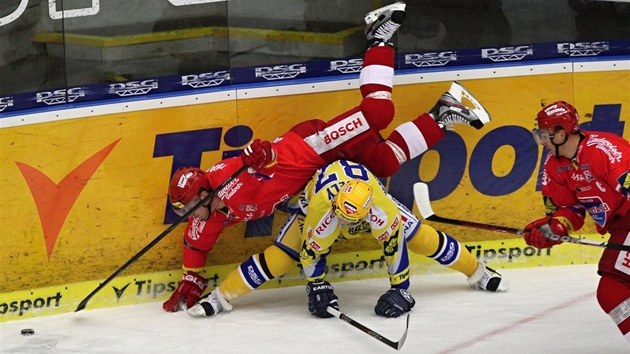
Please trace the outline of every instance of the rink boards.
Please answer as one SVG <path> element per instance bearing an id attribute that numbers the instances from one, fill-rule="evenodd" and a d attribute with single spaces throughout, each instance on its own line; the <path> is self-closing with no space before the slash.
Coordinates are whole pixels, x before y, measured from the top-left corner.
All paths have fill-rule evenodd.
<path id="1" fill-rule="evenodd" d="M 357 78 L 334 81 L 295 82 L 291 85 L 243 87 L 140 100 L 119 101 L 97 106 L 81 106 L 2 118 L 0 132 L 3 157 L 0 162 L 2 217 L 2 251 L 0 321 L 73 310 L 84 297 L 177 219 L 168 206 L 166 196 L 169 177 L 179 166 L 196 165 L 207 168 L 223 157 L 237 155 L 252 138 L 273 139 L 298 122 L 314 118 L 329 119 L 361 102 Z M 539 105 L 560 99 L 572 102 L 581 114 L 582 129 L 613 131 L 628 138 L 624 123 L 630 119 L 630 61 L 585 61 L 430 72 L 405 71 L 396 75 L 393 99 L 396 105 L 396 119 L 384 133 L 430 109 L 452 80 L 460 80 L 491 112 L 493 121 L 481 130 L 460 126 L 422 157 L 406 163 L 398 174 L 385 181 L 389 191 L 407 206 L 414 209 L 410 185 L 421 180 L 429 184 L 435 212 L 440 216 L 519 228 L 543 214 L 540 195 L 537 189 L 542 152 L 534 143 L 530 133 Z M 180 274 L 183 224 L 178 227 L 93 299 L 95 308 L 163 299 L 175 288 Z M 551 255 L 539 255 L 517 238 L 504 234 L 444 225 L 432 224 L 469 245 L 484 245 L 471 251 L 487 258 L 496 250 L 496 267 L 549 265 L 594 262 L 602 250 L 594 247 L 569 245 L 554 248 Z M 285 215 L 280 212 L 272 219 L 232 227 L 224 232 L 209 257 L 207 275 L 218 274 L 222 277 L 234 266 L 270 244 Z M 346 277 L 386 274 L 361 271 L 360 259 L 378 259 L 377 243 L 369 239 L 337 244 L 330 262 L 355 264 Z M 581 236 L 598 239 L 589 221 Z M 434 270 L 423 260 L 417 260 L 418 271 Z M 288 278 L 279 285 L 302 284 L 298 271 L 294 284 Z"/>

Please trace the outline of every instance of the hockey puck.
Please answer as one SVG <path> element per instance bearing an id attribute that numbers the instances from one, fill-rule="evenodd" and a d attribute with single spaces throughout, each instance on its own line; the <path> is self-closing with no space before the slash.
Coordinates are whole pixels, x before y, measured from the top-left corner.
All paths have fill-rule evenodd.
<path id="1" fill-rule="evenodd" d="M 34 335 L 34 330 L 32 329 L 22 329 L 21 332 L 22 335 L 27 336 Z"/>

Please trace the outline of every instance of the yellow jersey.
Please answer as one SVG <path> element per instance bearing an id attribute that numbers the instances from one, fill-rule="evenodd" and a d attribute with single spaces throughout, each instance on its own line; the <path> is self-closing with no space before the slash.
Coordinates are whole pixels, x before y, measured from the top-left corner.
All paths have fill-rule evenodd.
<path id="1" fill-rule="evenodd" d="M 326 255 L 330 253 L 333 243 L 339 239 L 349 239 L 370 235 L 381 243 L 388 270 L 391 286 L 409 288 L 409 258 L 406 244 L 405 229 L 413 234 L 419 223 L 418 219 L 406 208 L 389 195 L 378 179 L 363 165 L 344 160 L 340 160 L 319 169 L 298 197 L 297 203 L 301 211 L 305 216 L 301 234 L 300 262 L 309 281 L 322 281 L 326 274 Z M 332 202 L 345 183 L 354 179 L 359 179 L 367 183 L 372 187 L 373 203 L 366 216 L 356 223 L 341 226 L 332 206 Z"/>

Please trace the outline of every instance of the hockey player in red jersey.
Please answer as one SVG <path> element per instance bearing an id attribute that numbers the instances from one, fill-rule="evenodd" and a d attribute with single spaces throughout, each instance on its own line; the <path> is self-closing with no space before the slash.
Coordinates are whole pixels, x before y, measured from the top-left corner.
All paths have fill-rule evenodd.
<path id="1" fill-rule="evenodd" d="M 395 3 L 368 13 L 365 18 L 368 45 L 359 79 L 362 98 L 360 105 L 328 121 L 311 120 L 300 123 L 272 142 L 254 140 L 239 157 L 223 160 L 205 171 L 195 167 L 185 167 L 176 171 L 170 182 L 169 197 L 177 214 L 183 215 L 244 165 L 250 167 L 247 173 L 242 173 L 205 205 L 197 209 L 190 218 L 184 234 L 183 277 L 177 289 L 163 305 L 165 311 L 176 312 L 182 304 L 187 308 L 194 304 L 206 288 L 206 281 L 199 273 L 205 265 L 207 256 L 224 228 L 237 223 L 269 216 L 290 197 L 300 192 L 318 168 L 339 159 L 348 159 L 365 165 L 381 178 L 393 175 L 402 163 L 420 155 L 445 136 L 444 130 L 455 124 L 467 124 L 479 129 L 490 120 L 490 116 L 469 92 L 456 82 L 448 92 L 444 93 L 431 111 L 397 127 L 385 141 L 378 132 L 387 127 L 394 117 L 394 106 L 391 100 L 394 71 L 394 50 L 390 40 L 405 18 L 405 3 Z M 467 108 L 460 101 L 463 94 L 475 105 L 475 109 Z"/>
<path id="2" fill-rule="evenodd" d="M 582 227 L 587 211 L 595 222 L 598 232 L 603 235 L 610 232 L 610 243 L 630 245 L 630 144 L 623 138 L 611 133 L 580 130 L 578 124 L 578 112 L 571 104 L 559 100 L 543 108 L 538 114 L 536 120 L 536 127 L 533 131 L 536 142 L 551 150 L 545 159 L 542 181 L 542 193 L 545 206 L 546 216 L 530 223 L 524 228 L 526 244 L 539 248 L 548 248 L 561 243 L 544 237 L 553 234 L 565 236 Z M 601 307 L 613 320 L 628 342 L 630 342 L 630 252 L 609 249 L 605 249 L 599 262 L 598 271 L 601 277 L 597 291 L 597 298 Z"/>

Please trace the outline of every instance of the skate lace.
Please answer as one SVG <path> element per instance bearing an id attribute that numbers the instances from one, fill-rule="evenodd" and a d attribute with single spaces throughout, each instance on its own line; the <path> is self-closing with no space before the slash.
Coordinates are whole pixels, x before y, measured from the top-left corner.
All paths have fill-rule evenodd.
<path id="1" fill-rule="evenodd" d="M 394 34 L 398 29 L 400 25 L 390 20 L 384 23 L 380 26 L 378 27 L 374 33 L 374 37 L 377 38 L 385 40 L 389 40 Z"/>
<path id="2" fill-rule="evenodd" d="M 445 125 L 460 124 L 462 123 L 465 124 L 470 124 L 470 120 L 463 116 L 459 113 L 453 112 L 453 111 L 449 109 L 448 111 L 444 112 L 441 116 L 441 121 L 439 121 Z"/>

